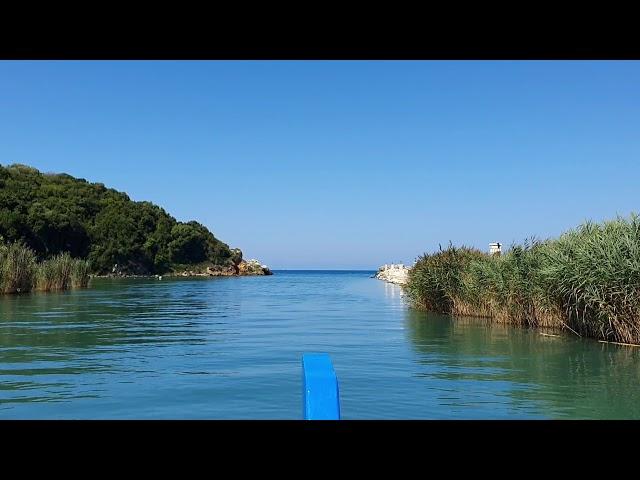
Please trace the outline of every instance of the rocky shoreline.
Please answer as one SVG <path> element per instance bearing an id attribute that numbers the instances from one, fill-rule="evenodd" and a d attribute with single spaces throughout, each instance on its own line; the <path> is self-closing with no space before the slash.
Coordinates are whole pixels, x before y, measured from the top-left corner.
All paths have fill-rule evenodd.
<path id="1" fill-rule="evenodd" d="M 232 263 L 225 265 L 202 264 L 191 266 L 187 268 L 178 268 L 173 271 L 161 274 L 147 274 L 131 273 L 115 264 L 111 273 L 103 275 L 91 275 L 91 277 L 98 278 L 140 278 L 185 277 L 207 277 L 230 276 L 259 276 L 274 275 L 268 266 L 263 264 L 255 259 L 243 260 L 240 255 L 234 258 Z"/>
<path id="2" fill-rule="evenodd" d="M 237 264 L 225 266 L 216 265 L 208 266 L 204 272 L 195 272 L 191 270 L 187 270 L 180 272 L 175 272 L 166 276 L 225 276 L 250 276 L 273 275 L 273 273 L 267 266 L 262 264 L 257 260 L 253 259 L 247 261 L 243 260 Z"/>
<path id="3" fill-rule="evenodd" d="M 385 264 L 379 268 L 375 276 L 378 279 L 391 283 L 401 285 L 405 285 L 408 281 L 408 277 L 410 269 L 402 264 Z"/>

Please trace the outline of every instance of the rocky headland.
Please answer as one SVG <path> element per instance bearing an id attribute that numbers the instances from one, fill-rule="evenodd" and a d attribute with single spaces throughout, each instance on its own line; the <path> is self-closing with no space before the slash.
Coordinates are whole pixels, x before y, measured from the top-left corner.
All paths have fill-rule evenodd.
<path id="1" fill-rule="evenodd" d="M 51 260 L 65 254 L 71 258 L 88 262 L 89 273 L 95 276 L 120 277 L 269 275 L 270 269 L 256 260 L 243 261 L 241 250 L 232 248 L 214 235 L 206 226 L 194 220 L 185 222 L 179 221 L 161 207 L 147 201 L 134 201 L 124 192 L 66 174 L 45 173 L 26 165 L 14 164 L 5 167 L 0 164 L 0 244 L 13 245 L 26 245 L 30 251 L 17 247 L 10 251 L 19 259 L 32 260 L 31 250 L 37 260 Z M 5 277 L 5 265 L 19 265 L 12 260 L 8 264 L 1 259 L 0 276 Z M 1 278 L 0 289 L 14 289 Z M 47 261 L 48 275 L 53 275 L 53 263 Z M 225 210 L 218 205 L 213 205 L 223 216 Z M 15 273 L 22 279 L 21 266 Z M 26 289 L 26 284 L 17 288 Z"/>
<path id="2" fill-rule="evenodd" d="M 154 275 L 137 272 L 133 272 L 128 268 L 115 264 L 111 273 L 107 275 L 100 275 L 103 277 L 118 278 L 123 277 L 138 277 L 142 278 L 149 277 L 206 277 L 229 276 L 251 276 L 274 275 L 268 266 L 255 259 L 244 260 L 240 248 L 231 249 L 232 256 L 227 263 L 222 265 L 205 262 L 200 264 L 181 267 L 176 265 L 172 270 L 161 275 Z"/>

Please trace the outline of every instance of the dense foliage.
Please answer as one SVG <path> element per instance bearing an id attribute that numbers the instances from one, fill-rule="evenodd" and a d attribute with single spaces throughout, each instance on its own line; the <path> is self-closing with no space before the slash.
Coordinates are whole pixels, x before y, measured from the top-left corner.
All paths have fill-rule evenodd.
<path id="1" fill-rule="evenodd" d="M 233 252 L 204 226 L 194 221 L 185 223 L 179 222 L 159 207 L 149 202 L 133 202 L 125 193 L 107 188 L 102 183 L 89 183 L 66 174 L 44 174 L 33 168 L 22 165 L 0 166 L 0 235 L 8 242 L 20 241 L 34 250 L 38 260 L 45 260 L 67 251 L 72 258 L 88 259 L 95 273 L 111 273 L 114 268 L 125 273 L 162 273 L 170 270 L 174 264 L 186 265 L 206 262 L 216 265 L 226 265 L 232 263 Z"/>
<path id="2" fill-rule="evenodd" d="M 537 327 L 565 328 L 578 334 L 608 340 L 640 344 L 640 217 L 633 215 L 629 218 L 619 218 L 599 224 L 588 222 L 556 239 L 526 242 L 522 245 L 514 245 L 502 256 L 491 256 L 473 249 L 450 247 L 435 253 L 423 255 L 411 270 L 406 290 L 414 306 L 443 313 L 488 317 L 501 322 Z"/>

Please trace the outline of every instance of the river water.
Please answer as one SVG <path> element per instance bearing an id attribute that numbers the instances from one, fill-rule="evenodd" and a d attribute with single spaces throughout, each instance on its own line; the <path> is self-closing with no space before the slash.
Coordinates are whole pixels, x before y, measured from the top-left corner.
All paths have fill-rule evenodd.
<path id="1" fill-rule="evenodd" d="M 570 336 L 550 337 L 531 330 L 489 325 L 478 319 L 459 319 L 413 311 L 406 307 L 399 287 L 371 278 L 374 272 L 316 271 L 276 271 L 274 276 L 188 279 L 94 279 L 88 290 L 0 297 L 0 419 L 298 419 L 302 417 L 301 355 L 306 352 L 329 352 L 340 383 L 341 408 L 343 419 L 514 419 L 537 418 L 640 418 L 640 348 L 620 346 Z"/>

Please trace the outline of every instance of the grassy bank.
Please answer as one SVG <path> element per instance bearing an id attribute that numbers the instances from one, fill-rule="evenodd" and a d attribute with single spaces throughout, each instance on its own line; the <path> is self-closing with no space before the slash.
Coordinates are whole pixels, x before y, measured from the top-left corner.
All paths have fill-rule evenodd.
<path id="1" fill-rule="evenodd" d="M 450 246 L 435 253 L 422 255 L 410 272 L 406 292 L 415 307 L 448 314 L 487 317 L 494 321 L 531 327 L 548 327 L 568 330 L 580 335 L 611 341 L 640 344 L 640 217 L 633 215 L 628 218 L 619 218 L 599 224 L 588 222 L 554 239 L 542 241 L 530 240 L 521 245 L 514 245 L 503 255 L 491 256 L 472 248 Z"/>
<path id="2" fill-rule="evenodd" d="M 0 293 L 21 293 L 33 291 L 48 291 L 65 290 L 71 288 L 83 288 L 88 286 L 89 278 L 89 265 L 87 261 L 73 258 L 67 253 L 62 253 L 42 262 L 38 262 L 34 251 L 20 243 L 16 242 L 9 244 L 0 244 Z"/>

